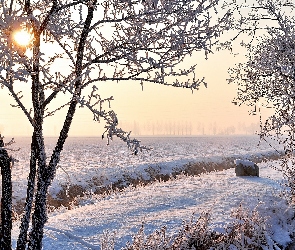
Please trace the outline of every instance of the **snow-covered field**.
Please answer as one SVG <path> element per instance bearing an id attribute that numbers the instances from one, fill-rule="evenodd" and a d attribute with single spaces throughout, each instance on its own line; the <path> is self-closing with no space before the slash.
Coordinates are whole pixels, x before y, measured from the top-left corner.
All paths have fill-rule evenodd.
<path id="1" fill-rule="evenodd" d="M 259 163 L 260 171 L 260 177 L 236 177 L 233 169 L 210 173 L 199 176 L 179 176 L 166 182 L 155 182 L 145 186 L 129 187 L 122 191 L 106 195 L 93 195 L 90 191 L 94 186 L 93 178 L 101 180 L 101 185 L 106 185 L 127 173 L 146 174 L 145 169 L 149 166 L 161 166 L 161 170 L 168 172 L 190 162 L 197 162 L 205 159 L 214 161 L 231 155 L 237 158 L 251 159 L 255 155 L 272 151 L 268 144 L 263 144 L 257 147 L 258 137 L 197 137 L 193 138 L 142 138 L 144 145 L 152 146 L 154 150 L 142 153 L 137 156 L 131 155 L 124 144 L 116 141 L 109 146 L 105 146 L 105 142 L 95 138 L 71 138 L 67 144 L 54 182 L 51 189 L 51 193 L 57 193 L 64 183 L 77 184 L 88 188 L 88 196 L 81 201 L 79 206 L 72 209 L 61 208 L 51 213 L 46 227 L 44 243 L 44 249 L 100 249 L 101 237 L 108 232 L 115 235 L 115 249 L 119 249 L 125 245 L 139 229 L 144 221 L 147 234 L 166 225 L 169 234 L 174 234 L 181 226 L 183 221 L 189 221 L 194 213 L 196 217 L 203 211 L 210 212 L 212 218 L 211 226 L 214 230 L 222 232 L 224 225 L 232 220 L 230 216 L 232 210 L 240 205 L 251 210 L 256 207 L 259 212 L 268 219 L 269 229 L 272 238 L 282 246 L 286 246 L 290 239 L 289 234 L 294 231 L 294 226 L 287 221 L 294 215 L 280 195 L 283 189 L 281 185 L 282 174 L 270 167 L 268 162 Z M 19 198 L 23 195 L 28 163 L 28 139 L 18 140 L 18 146 L 22 149 L 14 155 L 19 161 L 13 169 L 14 179 L 14 194 Z M 54 138 L 49 138 L 47 145 L 47 152 L 54 146 Z M 18 221 L 14 226 L 14 245 L 17 235 Z"/>
<path id="2" fill-rule="evenodd" d="M 185 164 L 199 162 L 221 162 L 227 157 L 251 159 L 262 154 L 266 155 L 275 151 L 267 143 L 263 142 L 258 146 L 259 141 L 257 136 L 247 136 L 225 137 L 218 137 L 158 138 L 142 138 L 142 144 L 154 148 L 150 151 L 145 151 L 135 156 L 127 149 L 126 144 L 118 140 L 111 142 L 109 146 L 106 146 L 106 140 L 101 140 L 101 138 L 69 138 L 66 143 L 57 172 L 56 177 L 50 189 L 50 194 L 54 197 L 61 191 L 64 186 L 70 186 L 77 185 L 82 186 L 84 190 L 93 191 L 99 187 L 104 187 L 109 186 L 119 180 L 125 180 L 126 176 L 135 178 L 139 177 L 148 181 L 150 177 L 149 173 L 151 168 L 163 174 L 168 174 L 182 168 Z M 26 183 L 28 171 L 30 151 L 30 138 L 16 138 L 16 143 L 13 148 L 20 148 L 20 151 L 12 152 L 14 158 L 18 160 L 13 169 L 14 197 L 16 201 L 21 201 L 25 197 L 26 191 Z M 47 157 L 49 157 L 55 145 L 56 138 L 46 138 L 46 145 Z"/>

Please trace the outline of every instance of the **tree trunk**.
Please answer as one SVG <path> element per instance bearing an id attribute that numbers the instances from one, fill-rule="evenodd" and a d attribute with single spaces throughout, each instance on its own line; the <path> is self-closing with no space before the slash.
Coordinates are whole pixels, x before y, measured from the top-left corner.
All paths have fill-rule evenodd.
<path id="1" fill-rule="evenodd" d="M 31 148 L 30 167 L 29 178 L 28 176 L 27 192 L 26 201 L 24 211 L 20 228 L 20 233 L 18 237 L 16 250 L 25 250 L 26 248 L 28 231 L 30 219 L 32 209 L 34 192 L 35 185 L 36 171 L 36 159 L 37 155 L 36 138 L 35 132 L 32 137 Z"/>
<path id="2" fill-rule="evenodd" d="M 7 153 L 7 152 L 4 148 L 0 148 L 0 163 L 2 179 L 2 187 L 1 210 L 1 242 L 0 244 L 1 250 L 11 249 L 11 240 L 12 220 L 12 183 L 11 168 L 10 166 L 11 160 Z"/>
<path id="3" fill-rule="evenodd" d="M 48 180 L 44 180 L 44 176 L 40 176 L 38 179 L 37 188 L 37 192 L 35 198 L 35 207 L 34 212 L 32 218 L 32 223 L 33 227 L 31 233 L 30 231 L 28 249 L 33 250 L 41 250 L 42 248 L 42 241 L 44 233 L 44 226 L 47 221 L 46 200 L 47 202 L 47 192 L 50 182 L 49 184 Z"/>
<path id="4" fill-rule="evenodd" d="M 46 208 L 47 190 L 50 184 L 50 182 L 46 176 L 46 169 L 47 171 L 46 160 L 45 148 L 44 139 L 42 133 L 42 126 L 38 126 L 37 129 L 35 127 L 35 135 L 36 137 L 34 143 L 35 151 L 37 154 L 38 171 L 37 182 L 37 189 L 35 197 L 35 205 L 34 212 L 32 218 L 32 229 L 29 235 L 29 239 L 28 248 L 34 250 L 42 249 L 42 241 L 44 232 L 44 226 L 47 220 Z M 38 124 L 42 125 L 42 121 Z"/>
<path id="5" fill-rule="evenodd" d="M 35 209 L 32 218 L 32 231 L 30 232 L 29 239 L 28 249 L 33 250 L 37 250 L 42 249 L 42 242 L 44 231 L 44 227 L 47 220 L 47 213 L 46 209 L 47 197 L 47 192 L 56 172 L 56 167 L 60 159 L 60 154 L 63 149 L 63 146 L 67 137 L 76 109 L 77 102 L 73 101 L 70 105 L 67 115 L 56 146 L 51 157 L 48 167 L 44 161 L 42 166 L 39 161 L 38 164 L 39 172 L 38 170 L 37 192 L 35 198 Z"/>

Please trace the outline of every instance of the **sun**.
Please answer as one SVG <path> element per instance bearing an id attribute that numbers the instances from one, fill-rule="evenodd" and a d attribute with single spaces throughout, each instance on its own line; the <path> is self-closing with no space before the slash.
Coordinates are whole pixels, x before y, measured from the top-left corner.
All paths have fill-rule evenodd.
<path id="1" fill-rule="evenodd" d="M 13 38 L 16 43 L 21 46 L 27 46 L 31 43 L 32 39 L 32 35 L 25 30 L 18 30 L 20 31 L 16 31 L 13 35 Z"/>

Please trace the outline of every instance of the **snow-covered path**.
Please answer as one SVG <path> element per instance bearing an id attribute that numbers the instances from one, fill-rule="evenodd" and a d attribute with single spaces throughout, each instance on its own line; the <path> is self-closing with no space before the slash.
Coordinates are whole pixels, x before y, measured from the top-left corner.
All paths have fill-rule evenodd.
<path id="1" fill-rule="evenodd" d="M 166 225 L 169 233 L 176 232 L 180 227 L 183 220 L 190 220 L 193 213 L 197 215 L 204 211 L 211 211 L 213 226 L 216 230 L 230 220 L 231 209 L 237 207 L 241 203 L 246 207 L 252 209 L 260 202 L 260 207 L 267 214 L 277 202 L 280 203 L 280 199 L 277 195 L 281 187 L 278 181 L 282 179 L 280 173 L 268 167 L 266 163 L 260 163 L 260 177 L 236 177 L 233 169 L 211 173 L 197 177 L 183 177 L 165 182 L 155 183 L 144 187 L 130 188 L 120 193 L 97 199 L 93 198 L 88 200 L 89 204 L 67 211 L 61 211 L 50 214 L 45 233 L 44 249 L 100 249 L 100 240 L 103 233 L 107 231 L 115 233 L 116 243 L 115 249 L 119 249 L 125 245 L 139 229 L 143 221 L 145 222 L 145 232 L 149 233 Z M 288 241 L 288 236 L 284 230 L 275 227 L 275 235 L 281 241 Z"/>

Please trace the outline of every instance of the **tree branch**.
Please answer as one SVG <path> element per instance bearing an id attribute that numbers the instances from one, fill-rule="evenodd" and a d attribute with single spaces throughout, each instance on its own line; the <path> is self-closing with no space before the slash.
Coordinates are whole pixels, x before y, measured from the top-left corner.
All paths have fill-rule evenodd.
<path id="1" fill-rule="evenodd" d="M 9 11 L 9 15 L 11 15 L 12 11 L 13 5 L 14 0 L 11 0 L 10 3 Z"/>
<path id="2" fill-rule="evenodd" d="M 43 32 L 47 25 L 50 20 L 51 17 L 53 13 L 55 13 L 57 9 L 57 2 L 58 4 L 57 0 L 53 0 L 53 2 L 52 0 L 53 4 L 49 12 L 42 23 L 41 24 L 39 30 L 39 34 L 37 35 L 39 35 Z"/>
<path id="3" fill-rule="evenodd" d="M 31 5 L 30 0 L 25 0 L 25 5 L 24 9 L 27 14 L 28 15 L 32 14 Z"/>
<path id="4" fill-rule="evenodd" d="M 14 91 L 12 81 L 12 79 L 10 79 L 10 83 L 8 83 L 1 75 L 0 77 L 1 77 L 3 81 L 2 83 L 9 91 L 14 99 L 17 103 L 18 105 L 22 110 L 28 119 L 32 126 L 34 126 L 33 120 L 30 114 L 27 110 L 23 104 L 20 99 Z"/>

